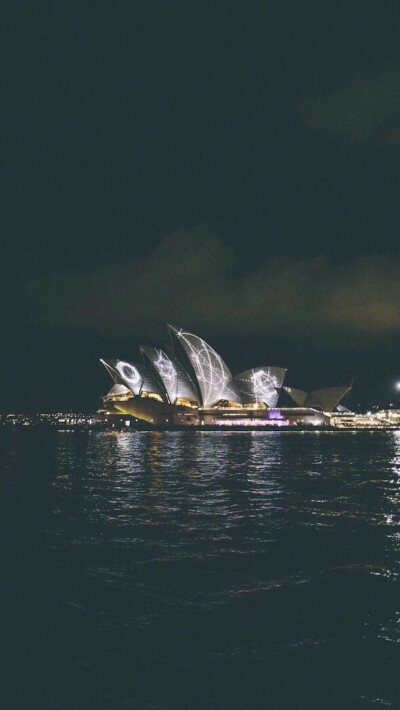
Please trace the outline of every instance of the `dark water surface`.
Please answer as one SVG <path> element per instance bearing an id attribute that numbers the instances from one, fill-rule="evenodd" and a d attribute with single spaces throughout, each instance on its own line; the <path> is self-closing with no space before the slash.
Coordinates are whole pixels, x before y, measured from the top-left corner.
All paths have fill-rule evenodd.
<path id="1" fill-rule="evenodd" d="M 149 710 L 240 710 L 268 708 L 400 708 L 400 432 L 354 433 L 177 432 L 173 433 L 49 433 L 27 429 L 1 433 L 1 565 L 2 695 L 4 708 L 80 710 L 126 708 Z"/>

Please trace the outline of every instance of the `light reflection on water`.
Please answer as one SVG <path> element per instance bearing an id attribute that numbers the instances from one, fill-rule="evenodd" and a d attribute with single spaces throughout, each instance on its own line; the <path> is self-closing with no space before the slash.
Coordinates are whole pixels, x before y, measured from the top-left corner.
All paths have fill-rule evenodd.
<path id="1" fill-rule="evenodd" d="M 394 708 L 400 694 L 394 649 L 400 640 L 400 606 L 398 588 L 400 549 L 400 432 L 354 433 L 218 432 L 91 432 L 79 434 L 20 434 L 6 440 L 1 455 L 5 530 L 12 554 L 38 575 L 37 585 L 26 586 L 23 610 L 47 604 L 38 632 L 43 640 L 42 656 L 51 648 L 55 687 L 37 684 L 42 707 L 87 708 L 82 698 L 92 688 L 98 708 L 133 707 L 175 710 L 211 708 L 264 708 L 266 700 L 273 707 L 323 707 L 375 707 L 379 700 Z M 74 664 L 88 669 L 82 680 Z M 66 650 L 62 637 L 72 638 Z M 288 672 L 293 685 L 285 683 Z"/>

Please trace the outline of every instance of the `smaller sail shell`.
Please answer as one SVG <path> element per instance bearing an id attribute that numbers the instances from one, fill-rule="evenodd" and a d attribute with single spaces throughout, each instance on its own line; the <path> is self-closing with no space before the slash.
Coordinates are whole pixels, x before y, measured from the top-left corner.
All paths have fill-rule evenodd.
<path id="1" fill-rule="evenodd" d="M 307 399 L 308 393 L 299 389 L 284 386 L 283 388 L 288 394 L 298 407 L 306 406 L 305 405 Z"/>
<path id="2" fill-rule="evenodd" d="M 270 407 L 276 407 L 279 396 L 279 391 L 282 386 L 286 371 L 284 368 L 267 366 L 252 369 L 239 373 L 234 377 L 234 381 L 241 392 L 243 403 L 264 403 Z"/>
<path id="3" fill-rule="evenodd" d="M 106 396 L 109 397 L 126 395 L 126 394 L 131 392 L 131 390 L 124 385 L 116 383 L 113 386 L 109 391 Z"/>
<path id="4" fill-rule="evenodd" d="M 308 406 L 320 406 L 323 412 L 332 412 L 347 393 L 350 391 L 351 387 L 347 386 L 342 386 L 338 387 L 333 387 L 317 390 L 310 392 L 307 398 L 307 402 Z"/>
<path id="5" fill-rule="evenodd" d="M 323 412 L 332 412 L 347 393 L 351 390 L 351 386 L 340 386 L 338 387 L 333 387 L 316 390 L 308 393 L 302 390 L 286 387 L 283 388 L 298 406 L 303 406 L 321 409 Z"/>
<path id="6" fill-rule="evenodd" d="M 151 371 L 146 368 L 142 363 L 133 363 L 121 360 L 113 359 L 106 360 L 100 360 L 106 368 L 115 382 L 123 385 L 131 390 L 134 395 L 138 395 L 144 391 L 162 396 L 163 394 Z"/>

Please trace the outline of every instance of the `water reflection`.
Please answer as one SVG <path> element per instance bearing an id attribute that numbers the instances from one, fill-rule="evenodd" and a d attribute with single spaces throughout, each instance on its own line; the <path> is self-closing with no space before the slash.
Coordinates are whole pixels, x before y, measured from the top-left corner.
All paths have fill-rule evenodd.
<path id="1" fill-rule="evenodd" d="M 307 687 L 332 677 L 332 665 L 342 670 L 342 684 L 329 686 L 336 707 L 357 707 L 357 697 L 392 702 L 397 697 L 384 680 L 393 664 L 392 648 L 399 640 L 400 610 L 397 591 L 400 555 L 400 435 L 396 432 L 323 434 L 275 432 L 92 432 L 85 434 L 18 436 L 5 440 L 1 455 L 2 531 L 8 546 L 4 565 L 9 601 L 22 578 L 25 590 L 15 604 L 14 625 L 21 626 L 21 647 L 25 648 L 27 635 L 33 634 L 40 653 L 53 668 L 55 706 L 81 709 L 77 680 L 70 667 L 89 668 L 85 689 L 106 689 L 93 706 L 108 707 L 109 698 L 119 697 L 110 707 L 136 705 L 171 709 L 220 707 L 206 691 L 209 675 L 213 673 L 227 708 L 262 707 L 250 693 L 251 683 L 241 683 L 237 669 L 249 668 L 271 707 L 286 707 L 280 696 L 290 667 L 293 683 L 308 677 Z M 44 682 L 38 707 L 51 707 L 48 687 Z M 60 677 L 77 695 L 60 698 Z M 358 675 L 351 662 L 354 657 L 363 659 L 364 671 Z M 178 702 L 182 674 L 187 695 Z M 339 685 L 348 705 L 336 695 Z M 59 639 L 71 639 L 67 650 Z M 329 692 L 320 706 L 328 707 Z M 311 679 L 310 668 L 319 670 Z"/>
<path id="2" fill-rule="evenodd" d="M 397 586 L 400 573 L 400 431 L 393 431 L 391 435 L 392 452 L 390 469 L 385 477 L 380 476 L 378 484 L 382 497 L 382 520 L 386 533 L 386 552 L 387 564 L 379 573 L 382 578 Z M 392 605 L 390 617 L 384 620 L 379 629 L 379 636 L 387 642 L 400 643 L 400 603 L 397 596 L 397 603 Z"/>

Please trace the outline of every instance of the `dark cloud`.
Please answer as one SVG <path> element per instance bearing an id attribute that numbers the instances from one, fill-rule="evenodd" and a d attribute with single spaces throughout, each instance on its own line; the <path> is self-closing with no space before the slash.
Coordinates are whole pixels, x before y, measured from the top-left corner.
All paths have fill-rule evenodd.
<path id="1" fill-rule="evenodd" d="M 309 125 L 315 128 L 336 132 L 356 141 L 374 141 L 385 143 L 400 142 L 400 67 L 396 66 L 385 72 L 356 76 L 345 85 L 327 95 L 305 101 L 301 105 L 301 112 L 304 119 Z"/>
<path id="2" fill-rule="evenodd" d="M 298 260 L 288 257 L 272 258 L 243 275 L 232 250 L 202 227 L 188 232 L 181 232 L 168 237 L 146 256 L 112 264 L 86 273 L 72 272 L 31 282 L 30 289 L 36 314 L 45 325 L 93 329 L 110 338 L 131 334 L 141 339 L 159 337 L 160 329 L 166 321 L 187 327 L 198 328 L 200 332 L 227 335 L 256 335 L 279 334 L 307 338 L 320 335 L 344 336 L 388 334 L 400 330 L 400 263 L 387 258 L 362 258 L 339 266 L 324 258 Z"/>

